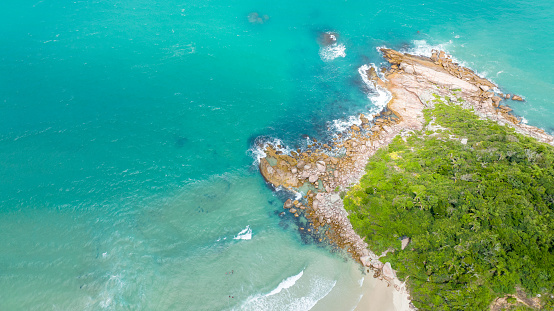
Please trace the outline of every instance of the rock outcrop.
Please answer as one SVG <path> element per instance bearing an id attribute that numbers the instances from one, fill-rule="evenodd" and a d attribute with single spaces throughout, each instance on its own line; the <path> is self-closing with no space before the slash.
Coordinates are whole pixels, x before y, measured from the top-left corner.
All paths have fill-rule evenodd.
<path id="1" fill-rule="evenodd" d="M 266 181 L 276 187 L 281 187 L 304 193 L 301 202 L 287 200 L 283 206 L 296 216 L 302 215 L 312 224 L 315 232 L 322 228 L 325 232 L 325 239 L 337 246 L 346 250 L 363 265 L 374 270 L 376 277 L 383 277 L 396 287 L 402 289 L 403 284 L 397 280 L 394 271 L 389 263 L 383 264 L 376 255 L 367 248 L 367 244 L 353 229 L 338 192 L 358 182 L 364 173 L 364 169 L 369 158 L 380 148 L 390 143 L 395 136 L 404 132 L 422 129 L 424 121 L 423 109 L 434 105 L 435 95 L 451 98 L 468 108 L 472 108 L 477 115 L 513 127 L 516 131 L 533 137 L 542 142 L 554 145 L 554 138 L 540 129 L 520 123 L 517 117 L 510 114 L 511 109 L 502 103 L 510 96 L 495 93 L 496 86 L 491 82 L 479 76 L 469 69 L 452 62 L 451 58 L 441 51 L 434 51 L 430 58 L 402 53 L 389 49 L 381 49 L 384 58 L 391 63 L 391 68 L 385 72 L 386 80 L 381 80 L 374 68 L 370 67 L 366 73 L 369 80 L 378 88 L 383 88 L 389 91 L 392 97 L 384 111 L 368 118 L 363 114 L 359 116 L 360 126 L 354 125 L 329 142 L 322 143 L 315 140 L 305 151 L 299 149 L 288 154 L 278 151 L 276 146 L 266 145 L 264 150 L 266 157 L 260 160 L 259 168 Z M 410 239 L 402 240 L 402 250 L 408 245 Z M 515 96 L 511 99 L 517 100 L 522 97 Z"/>

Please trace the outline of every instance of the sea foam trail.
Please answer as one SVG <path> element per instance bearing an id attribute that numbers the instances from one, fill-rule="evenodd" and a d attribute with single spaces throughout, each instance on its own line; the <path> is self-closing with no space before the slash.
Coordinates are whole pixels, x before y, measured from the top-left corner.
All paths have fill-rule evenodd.
<path id="1" fill-rule="evenodd" d="M 267 297 L 278 293 L 285 289 L 292 287 L 296 282 L 298 280 L 303 276 L 304 270 L 303 270 L 298 274 L 290 277 L 284 280 L 273 290 L 269 293 L 264 296 Z"/>
<path id="2" fill-rule="evenodd" d="M 232 239 L 238 240 L 236 239 L 249 240 L 252 238 L 252 231 L 249 225 L 247 225 L 247 227 L 238 233 L 239 234 Z"/>

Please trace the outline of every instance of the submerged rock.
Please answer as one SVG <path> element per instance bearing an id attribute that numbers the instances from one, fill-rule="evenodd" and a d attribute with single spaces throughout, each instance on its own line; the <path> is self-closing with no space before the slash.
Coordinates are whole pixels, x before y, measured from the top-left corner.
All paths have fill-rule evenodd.
<path id="1" fill-rule="evenodd" d="M 329 46 L 337 42 L 339 36 L 338 33 L 334 32 L 323 32 L 325 33 L 321 33 L 319 38 L 318 39 L 319 44 L 323 46 Z"/>
<path id="2" fill-rule="evenodd" d="M 286 201 L 285 202 L 283 206 L 283 208 L 288 209 L 292 207 L 293 205 L 293 204 L 291 199 L 289 199 Z"/>
<path id="3" fill-rule="evenodd" d="M 251 12 L 247 17 L 249 22 L 255 24 L 262 24 L 266 21 L 269 20 L 269 16 L 267 15 L 260 16 L 259 13 L 255 12 Z"/>

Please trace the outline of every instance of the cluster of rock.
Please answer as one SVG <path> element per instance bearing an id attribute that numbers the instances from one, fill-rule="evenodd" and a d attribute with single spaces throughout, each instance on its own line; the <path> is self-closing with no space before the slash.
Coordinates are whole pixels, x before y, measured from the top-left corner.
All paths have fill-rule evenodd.
<path id="1" fill-rule="evenodd" d="M 385 139 L 392 130 L 395 124 L 394 118 L 385 116 L 375 121 L 375 125 L 369 126 L 369 120 L 361 114 L 362 127 L 352 125 L 349 132 L 336 138 L 327 144 L 315 143 L 309 145 L 307 150 L 292 151 L 289 155 L 277 150 L 279 146 L 266 145 L 265 150 L 266 156 L 260 160 L 260 170 L 265 179 L 276 187 L 282 186 L 289 189 L 304 186 L 314 190 L 330 192 L 338 187 L 345 186 L 356 180 L 350 176 L 352 171 L 363 169 L 366 164 L 359 161 L 363 157 L 374 151 L 385 143 Z M 329 155 L 339 153 L 340 157 Z"/>
<path id="2" fill-rule="evenodd" d="M 327 238 L 332 243 L 348 251 L 354 259 L 375 272 L 374 276 L 386 279 L 399 290 L 404 290 L 404 285 L 396 277 L 390 264 L 381 262 L 378 256 L 369 250 L 365 241 L 353 229 L 338 192 L 358 182 L 364 173 L 364 169 L 369 158 L 381 147 L 389 144 L 396 135 L 415 130 L 421 130 L 424 124 L 423 109 L 432 105 L 435 95 L 446 96 L 462 100 L 465 106 L 473 108 L 476 114 L 513 127 L 518 131 L 554 145 L 554 138 L 546 134 L 540 129 L 520 123 L 517 118 L 509 114 L 510 109 L 500 103 L 509 98 L 519 100 L 521 97 L 505 95 L 492 91 L 497 88 L 492 82 L 480 77 L 472 71 L 456 64 L 443 52 L 434 52 L 430 58 L 405 54 L 389 49 L 381 49 L 382 54 L 392 65 L 385 73 L 386 81 L 381 80 L 373 67 L 367 71 L 367 77 L 377 87 L 385 88 L 391 93 L 392 97 L 384 111 L 369 118 L 363 115 L 359 115 L 360 125 L 354 125 L 327 143 L 318 142 L 315 138 L 304 150 L 297 149 L 286 154 L 282 151 L 282 146 L 265 145 L 266 156 L 260 160 L 259 168 L 265 180 L 275 187 L 282 187 L 305 194 L 298 201 L 287 200 L 283 207 L 297 217 L 303 216 L 312 224 L 315 232 L 323 227 Z M 405 237 L 402 242 L 402 250 L 406 247 L 410 237 Z"/>
<path id="3" fill-rule="evenodd" d="M 386 87 L 393 92 L 403 92 L 402 88 L 416 93 L 422 103 L 427 104 L 433 92 L 446 96 L 459 96 L 471 106 L 479 116 L 504 124 L 509 124 L 518 132 L 535 138 L 542 142 L 552 144 L 552 137 L 548 135 L 541 129 L 521 123 L 519 119 L 510 113 L 512 109 L 505 105 L 506 100 L 523 101 L 522 96 L 506 94 L 497 91 L 497 87 L 490 81 L 477 75 L 471 70 L 452 62 L 451 58 L 442 51 L 434 51 L 430 58 L 403 53 L 390 49 L 381 49 L 382 54 L 392 65 L 386 76 L 388 80 L 396 79 L 396 83 L 387 83 Z M 407 80 L 405 85 L 400 84 L 400 80 Z M 431 86 L 438 86 L 443 89 L 436 90 Z M 403 103 L 399 102 L 397 106 L 402 107 Z M 460 90 L 461 94 L 453 91 Z"/>

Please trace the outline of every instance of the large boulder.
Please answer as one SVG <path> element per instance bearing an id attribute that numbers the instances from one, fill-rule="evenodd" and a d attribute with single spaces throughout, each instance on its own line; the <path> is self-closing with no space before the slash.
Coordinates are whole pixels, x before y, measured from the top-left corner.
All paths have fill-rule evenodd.
<path id="1" fill-rule="evenodd" d="M 392 280 L 397 277 L 389 262 L 386 262 L 383 267 L 382 270 L 382 276 L 389 280 Z"/>
<path id="2" fill-rule="evenodd" d="M 498 107 L 502 98 L 497 96 L 493 96 L 492 98 L 493 104 L 494 107 Z"/>
<path id="3" fill-rule="evenodd" d="M 319 201 L 315 200 L 314 200 L 312 204 L 312 208 L 316 211 L 318 210 L 319 206 Z"/>
<path id="4" fill-rule="evenodd" d="M 285 202 L 283 206 L 283 208 L 288 209 L 292 207 L 293 205 L 293 203 L 291 199 L 289 199 L 286 201 Z"/>
<path id="5" fill-rule="evenodd" d="M 408 237 L 404 237 L 401 241 L 401 249 L 404 250 L 410 242 L 412 240 Z M 466 142 L 467 144 L 467 140 L 466 138 Z"/>
<path id="6" fill-rule="evenodd" d="M 371 81 L 376 81 L 378 79 L 378 75 L 374 67 L 371 66 L 366 72 L 367 78 Z"/>
<path id="7" fill-rule="evenodd" d="M 276 166 L 272 166 L 266 158 L 262 158 L 260 161 L 259 168 L 262 175 L 266 181 L 270 183 L 275 187 L 281 186 L 288 187 L 299 187 L 299 181 L 296 176 L 290 170 L 290 166 L 288 162 L 282 161 L 278 161 Z"/>
<path id="8" fill-rule="evenodd" d="M 316 163 L 316 167 L 318 171 L 323 173 L 324 172 L 326 171 L 326 165 L 324 161 L 317 161 Z"/>
<path id="9" fill-rule="evenodd" d="M 337 194 L 335 193 L 331 195 L 330 198 L 331 203 L 335 203 L 340 200 L 340 196 Z"/>
<path id="10" fill-rule="evenodd" d="M 491 88 L 490 87 L 486 85 L 479 85 L 479 88 L 484 91 L 486 92 L 487 91 Z"/>
<path id="11" fill-rule="evenodd" d="M 369 256 L 362 256 L 361 258 L 360 256 L 360 261 L 364 266 L 369 267 L 371 266 L 371 262 L 372 258 Z"/>

